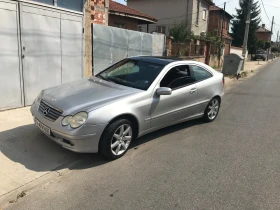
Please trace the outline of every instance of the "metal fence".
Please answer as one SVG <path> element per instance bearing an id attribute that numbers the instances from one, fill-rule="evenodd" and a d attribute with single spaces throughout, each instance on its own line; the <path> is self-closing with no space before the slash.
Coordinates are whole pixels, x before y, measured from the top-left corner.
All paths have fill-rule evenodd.
<path id="1" fill-rule="evenodd" d="M 103 70 L 109 66 L 125 58 L 133 56 L 144 55 L 162 56 L 165 51 L 165 35 L 161 34 L 151 34 L 134 31 L 112 27 L 103 25 L 93 24 L 93 73 L 96 74 Z"/>

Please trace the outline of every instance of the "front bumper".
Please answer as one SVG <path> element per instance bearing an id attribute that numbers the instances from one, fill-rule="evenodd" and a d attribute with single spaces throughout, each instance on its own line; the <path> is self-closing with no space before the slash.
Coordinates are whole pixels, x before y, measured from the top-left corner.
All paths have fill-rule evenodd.
<path id="1" fill-rule="evenodd" d="M 68 128 L 61 125 L 61 121 L 63 117 L 59 117 L 56 121 L 53 122 L 45 118 L 38 112 L 38 108 L 36 104 L 31 105 L 31 112 L 34 118 L 35 118 L 41 123 L 48 127 L 51 131 L 51 136 L 43 132 L 44 134 L 58 144 L 67 149 L 75 152 L 82 153 L 98 153 L 98 147 L 100 138 L 104 130 L 107 125 L 106 124 L 98 125 L 84 125 L 79 128 L 75 129 Z"/>

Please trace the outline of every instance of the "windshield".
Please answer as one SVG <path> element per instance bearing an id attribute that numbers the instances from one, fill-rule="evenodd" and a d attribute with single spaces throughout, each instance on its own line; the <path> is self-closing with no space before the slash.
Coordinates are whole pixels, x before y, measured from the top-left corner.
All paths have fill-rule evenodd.
<path id="1" fill-rule="evenodd" d="M 164 67 L 163 65 L 155 64 L 137 60 L 130 59 L 126 59 L 110 67 L 104 71 L 98 74 L 97 77 L 102 79 L 126 86 L 135 88 L 143 90 L 147 90 Z"/>

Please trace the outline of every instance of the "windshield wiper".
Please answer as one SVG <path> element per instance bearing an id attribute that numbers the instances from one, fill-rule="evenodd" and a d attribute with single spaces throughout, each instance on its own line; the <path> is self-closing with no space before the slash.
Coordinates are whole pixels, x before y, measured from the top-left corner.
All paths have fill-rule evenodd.
<path id="1" fill-rule="evenodd" d="M 95 76 L 102 79 L 106 81 L 108 81 L 114 83 L 116 83 L 114 81 L 110 80 L 107 78 L 106 78 L 99 74 L 100 75 Z"/>

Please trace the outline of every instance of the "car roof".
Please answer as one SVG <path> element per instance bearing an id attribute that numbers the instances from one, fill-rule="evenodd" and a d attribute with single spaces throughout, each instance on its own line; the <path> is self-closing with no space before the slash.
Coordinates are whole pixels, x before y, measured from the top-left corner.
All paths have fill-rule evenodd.
<path id="1" fill-rule="evenodd" d="M 134 57 L 128 58 L 130 59 L 142 61 L 151 63 L 163 65 L 167 65 L 174 62 L 179 61 L 184 59 L 177 58 L 167 57 L 150 56 L 136 56 Z"/>

